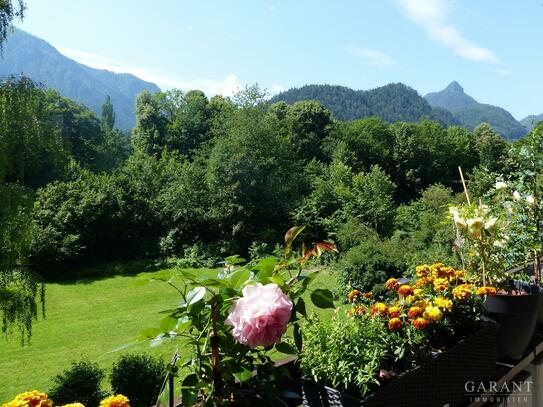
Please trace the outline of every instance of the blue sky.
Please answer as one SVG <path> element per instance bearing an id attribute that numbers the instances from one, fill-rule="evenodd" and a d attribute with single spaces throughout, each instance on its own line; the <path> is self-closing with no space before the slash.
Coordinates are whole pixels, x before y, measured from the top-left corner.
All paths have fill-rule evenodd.
<path id="1" fill-rule="evenodd" d="M 392 82 L 403 82 L 423 94 L 444 88 L 451 80 L 457 80 L 467 92 L 481 102 L 503 106 L 519 119 L 529 114 L 543 114 L 543 23 L 543 0 L 357 0 L 317 1 L 199 0 L 28 0 L 27 17 L 19 27 L 46 40 L 70 57 L 88 65 L 120 72 L 129 72 L 156 83 L 162 88 L 201 88 L 209 94 L 229 94 L 245 84 L 257 83 L 272 93 L 291 87 L 312 83 L 340 84 L 357 89 L 369 89 Z"/>

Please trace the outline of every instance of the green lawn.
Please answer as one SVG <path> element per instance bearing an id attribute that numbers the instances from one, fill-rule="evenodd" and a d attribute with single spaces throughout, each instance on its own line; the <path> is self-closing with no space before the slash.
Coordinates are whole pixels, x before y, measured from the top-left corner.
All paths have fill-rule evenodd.
<path id="1" fill-rule="evenodd" d="M 6 341 L 0 341 L 0 402 L 6 402 L 19 392 L 33 389 L 45 391 L 49 389 L 52 377 L 67 367 L 72 361 L 87 357 L 109 370 L 114 360 L 118 358 L 122 352 L 109 352 L 135 338 L 140 330 L 147 327 L 158 327 L 160 317 L 157 311 L 174 306 L 179 300 L 178 294 L 164 283 L 154 282 L 142 286 L 134 284 L 136 280 L 136 275 L 119 275 L 96 280 L 88 279 L 70 283 L 51 283 L 46 285 L 46 319 L 41 318 L 34 324 L 31 344 L 21 348 L 19 337 L 11 337 Z M 169 359 L 175 350 L 175 343 L 171 343 L 152 348 L 147 344 L 141 344 L 124 352 L 145 351 Z M 323 271 L 313 284 L 311 288 L 332 288 L 336 285 L 334 277 Z M 200 272 L 213 272 L 203 268 Z"/>

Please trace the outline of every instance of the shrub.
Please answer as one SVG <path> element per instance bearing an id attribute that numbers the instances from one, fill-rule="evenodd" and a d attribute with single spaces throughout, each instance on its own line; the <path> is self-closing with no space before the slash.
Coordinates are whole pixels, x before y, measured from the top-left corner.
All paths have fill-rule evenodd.
<path id="1" fill-rule="evenodd" d="M 87 360 L 83 360 L 78 362 L 73 362 L 71 366 L 53 379 L 54 385 L 48 393 L 51 400 L 57 405 L 61 405 L 78 402 L 87 407 L 97 407 L 101 399 L 107 395 L 101 388 L 101 382 L 104 376 L 104 372 L 98 365 Z"/>
<path id="2" fill-rule="evenodd" d="M 363 242 L 347 251 L 340 264 L 339 280 L 344 292 L 354 288 L 365 291 L 369 291 L 374 285 L 380 282 L 386 281 L 389 277 L 402 275 L 405 271 L 404 255 L 401 242 L 396 240 L 381 240 L 376 236 L 369 235 Z"/>
<path id="3" fill-rule="evenodd" d="M 110 377 L 113 391 L 127 396 L 132 407 L 148 407 L 154 404 L 158 396 L 164 376 L 165 366 L 162 359 L 158 359 L 146 354 L 130 354 L 122 356 L 114 365 Z"/>

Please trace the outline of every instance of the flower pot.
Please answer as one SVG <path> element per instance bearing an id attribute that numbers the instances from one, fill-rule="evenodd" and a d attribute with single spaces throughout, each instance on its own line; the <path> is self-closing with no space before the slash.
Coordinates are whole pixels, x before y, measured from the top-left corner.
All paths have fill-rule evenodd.
<path id="1" fill-rule="evenodd" d="M 540 297 L 540 302 L 538 312 L 536 327 L 543 330 L 543 288 L 540 284 L 531 283 L 515 282 L 516 285 L 520 285 L 529 292 Z M 534 278 L 534 264 L 529 264 L 529 265 L 518 267 L 507 272 L 510 273 L 522 273 L 532 277 L 532 281 Z"/>
<path id="2" fill-rule="evenodd" d="M 523 295 L 498 295 L 491 297 L 487 297 L 485 304 L 488 316 L 496 322 L 498 326 L 497 337 L 497 359 L 502 360 L 518 360 L 522 358 L 527 347 L 534 333 L 537 320 L 543 296 L 538 294 L 532 294 L 530 289 L 523 289 L 529 294 Z M 517 290 L 522 283 L 516 282 Z"/>
<path id="3" fill-rule="evenodd" d="M 401 375 L 364 399 L 360 400 L 331 388 L 318 384 L 307 378 L 302 381 L 303 406 L 310 407 L 348 406 L 369 407 L 431 407 L 448 405 L 453 406 L 462 401 L 466 396 L 466 382 L 479 382 L 487 380 L 496 373 L 495 357 L 496 331 L 496 324 L 490 322 L 472 335 L 459 342 L 449 350 L 437 354 L 425 364 Z"/>

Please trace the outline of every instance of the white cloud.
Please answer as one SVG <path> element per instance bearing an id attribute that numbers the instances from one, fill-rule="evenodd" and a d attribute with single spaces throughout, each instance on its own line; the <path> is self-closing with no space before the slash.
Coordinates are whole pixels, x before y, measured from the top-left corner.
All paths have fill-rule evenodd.
<path id="1" fill-rule="evenodd" d="M 512 73 L 509 70 L 505 69 L 499 69 L 498 68 L 497 73 L 501 75 L 506 76 L 510 75 Z"/>
<path id="2" fill-rule="evenodd" d="M 89 66 L 93 68 L 107 70 L 118 73 L 130 73 L 142 79 L 156 84 L 163 89 L 170 89 L 175 88 L 187 90 L 190 89 L 199 89 L 210 95 L 220 94 L 226 96 L 230 96 L 242 87 L 236 75 L 231 73 L 221 80 L 202 78 L 198 78 L 190 80 L 140 67 L 127 65 L 122 62 L 106 56 L 91 52 L 77 50 L 65 48 L 58 48 L 61 53 L 73 59 L 82 64 Z"/>
<path id="3" fill-rule="evenodd" d="M 394 63 L 393 59 L 388 55 L 382 52 L 375 50 L 367 48 L 355 46 L 349 46 L 347 49 L 349 53 L 356 56 L 361 57 L 369 61 L 369 65 L 380 66 L 388 66 Z"/>
<path id="4" fill-rule="evenodd" d="M 430 39 L 444 46 L 449 48 L 458 56 L 469 60 L 486 62 L 491 63 L 500 63 L 499 59 L 492 50 L 485 48 L 479 46 L 463 36 L 461 32 L 453 25 L 448 22 L 448 14 L 447 3 L 443 0 L 396 0 L 396 2 L 404 12 L 407 17 L 425 29 Z"/>

